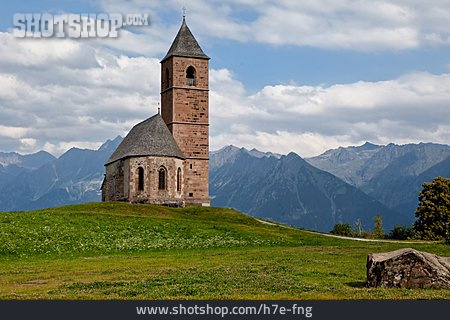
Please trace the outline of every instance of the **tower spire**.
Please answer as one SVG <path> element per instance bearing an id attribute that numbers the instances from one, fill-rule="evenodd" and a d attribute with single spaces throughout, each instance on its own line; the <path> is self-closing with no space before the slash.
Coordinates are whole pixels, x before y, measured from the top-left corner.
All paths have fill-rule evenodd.
<path id="1" fill-rule="evenodd" d="M 182 13 L 183 21 L 185 21 L 186 13 L 186 7 L 183 6 L 182 9 L 183 15 Z"/>
<path id="2" fill-rule="evenodd" d="M 199 45 L 197 41 L 191 32 L 185 21 L 185 12 L 183 12 L 183 21 L 181 26 L 169 50 L 166 55 L 162 60 L 163 61 L 173 56 L 184 57 L 188 57 L 204 59 L 210 59 L 202 50 Z"/>

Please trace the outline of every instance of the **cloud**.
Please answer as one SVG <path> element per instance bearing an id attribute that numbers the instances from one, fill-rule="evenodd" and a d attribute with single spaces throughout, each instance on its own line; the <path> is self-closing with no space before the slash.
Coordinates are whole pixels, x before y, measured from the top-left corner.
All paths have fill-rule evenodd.
<path id="1" fill-rule="evenodd" d="M 243 42 L 255 42 L 279 46 L 283 45 L 306 46 L 324 49 L 362 51 L 406 50 L 425 46 L 446 45 L 450 44 L 450 2 L 435 0 L 428 1 L 414 0 L 399 0 L 394 2 L 382 0 L 323 0 L 309 1 L 273 0 L 231 0 L 226 2 L 215 0 L 211 1 L 198 0 L 189 2 L 188 13 L 189 24 L 200 39 L 225 39 Z M 154 1 L 131 0 L 126 2 L 120 1 L 101 1 L 101 6 L 109 12 L 150 12 L 154 18 L 152 28 L 144 29 L 144 34 L 125 37 L 123 49 L 131 49 L 142 53 L 142 42 L 138 40 L 150 35 L 159 43 L 155 48 L 166 49 L 169 42 L 161 36 L 168 28 L 175 33 L 177 25 L 167 25 L 157 17 L 169 12 L 179 15 L 185 2 L 180 0 Z M 116 46 L 121 46 L 121 42 L 111 42 Z"/>
<path id="2" fill-rule="evenodd" d="M 402 144 L 428 141 L 448 144 L 450 140 L 450 107 L 450 74 L 435 75 L 428 73 L 412 73 L 389 81 L 369 82 L 360 81 L 355 83 L 334 85 L 327 87 L 284 85 L 267 86 L 251 96 L 241 89 L 242 84 L 228 73 L 228 77 L 223 77 L 226 72 L 211 73 L 211 149 L 217 149 L 226 144 L 232 144 L 283 153 L 294 151 L 305 157 L 316 155 L 332 147 L 361 144 L 367 141 L 383 144 L 392 142 Z M 218 74 L 226 85 L 224 90 L 214 79 Z"/>
<path id="3" fill-rule="evenodd" d="M 52 154 L 56 154 L 59 155 L 74 147 L 75 145 L 77 148 L 84 149 L 89 149 L 94 150 L 98 149 L 101 145 L 102 144 L 98 142 L 78 141 L 65 141 L 67 142 L 62 142 L 54 144 L 47 142 L 46 142 L 42 148 L 42 150 L 46 151 Z M 22 148 L 23 151 L 26 148 Z"/>
<path id="4" fill-rule="evenodd" d="M 449 121 L 450 117 L 450 74 L 411 73 L 392 80 L 373 82 L 359 82 L 326 86 L 276 85 L 265 87 L 253 94 L 248 93 L 244 86 L 229 69 L 212 69 L 210 73 L 211 148 L 216 149 L 230 143 L 283 153 L 294 151 L 303 156 L 312 156 L 333 147 L 359 144 L 367 140 L 377 143 L 400 143 L 427 141 L 450 143 Z M 0 51 L 5 52 L 4 59 L 0 64 L 0 84 L 3 88 L 0 93 L 0 140 L 2 148 L 27 152 L 43 149 L 58 155 L 73 146 L 95 148 L 108 138 L 112 138 L 119 134 L 125 135 L 132 126 L 155 113 L 159 99 L 159 88 L 160 68 L 158 59 L 141 57 L 128 57 L 88 42 L 69 40 L 59 41 L 40 39 L 44 44 L 36 45 L 33 41 L 23 42 L 7 33 L 0 33 Z M 48 52 L 42 49 L 47 40 L 52 50 Z M 10 47 L 19 47 L 23 54 L 15 54 Z M 79 65 L 67 61 L 85 61 Z"/>
<path id="5" fill-rule="evenodd" d="M 122 38 L 113 40 L 29 39 L 13 38 L 10 33 L 0 33 L 0 87 L 0 148 L 28 152 L 44 149 L 58 155 L 72 146 L 95 148 L 108 138 L 126 134 L 132 126 L 155 113 L 159 102 L 160 70 L 159 60 L 152 57 L 165 52 L 179 26 L 179 22 L 167 23 L 160 18 L 160 13 L 181 11 L 182 1 L 170 0 L 166 2 L 134 0 L 130 1 L 100 1 L 106 12 L 136 13 L 151 12 L 152 25 L 137 32 L 122 29 Z M 327 86 L 281 85 L 267 86 L 251 94 L 229 69 L 210 70 L 211 149 L 216 149 L 230 143 L 283 153 L 294 151 L 303 156 L 315 155 L 333 147 L 358 144 L 368 140 L 375 143 L 432 141 L 450 143 L 450 78 L 449 74 L 412 73 L 390 80 L 375 82 L 360 82 Z M 450 6 L 437 1 L 398 1 L 394 4 L 383 1 L 276 1 L 236 0 L 225 2 L 196 0 L 191 2 L 188 13 L 189 23 L 199 40 L 229 39 L 237 41 L 363 51 L 370 50 L 402 50 L 425 45 L 449 45 Z"/>
<path id="6" fill-rule="evenodd" d="M 97 46 L 93 43 L 66 39 L 61 41 L 54 39 L 42 39 L 31 41 L 15 38 L 9 33 L 0 33 L 0 49 L 3 58 L 0 67 L 0 135 L 10 139 L 3 140 L 8 149 L 26 151 L 43 149 L 60 154 L 69 146 L 97 146 L 106 140 L 119 134 L 124 135 L 135 124 L 156 112 L 159 99 L 159 79 L 160 67 L 158 59 L 141 57 L 130 57 L 118 54 Z M 85 61 L 79 64 L 72 61 Z M 12 48 L 16 48 L 18 52 L 14 52 Z M 46 46 L 52 50 L 45 50 Z"/>
<path id="7" fill-rule="evenodd" d="M 412 15 L 404 12 L 408 10 L 374 1 L 367 2 L 361 1 L 349 3 L 348 1 L 322 1 L 323 6 L 318 7 L 310 2 L 284 2 L 269 4 L 254 23 L 255 36 L 257 41 L 277 45 L 283 45 L 287 44 L 332 49 L 346 49 L 360 51 L 391 49 L 396 50 L 413 48 L 419 45 L 419 30 L 414 25 L 413 17 L 406 17 Z M 394 15 L 398 19 L 393 19 Z"/>
<path id="8" fill-rule="evenodd" d="M 29 130 L 27 128 L 17 127 L 10 127 L 2 125 L 0 125 L 0 136 L 4 137 L 17 138 L 21 138 L 25 136 Z"/>
<path id="9" fill-rule="evenodd" d="M 309 132 L 300 133 L 296 132 L 278 131 L 272 133 L 258 131 L 245 133 L 236 132 L 219 134 L 212 139 L 212 150 L 217 150 L 226 145 L 233 145 L 250 149 L 256 148 L 261 151 L 272 152 L 286 154 L 292 151 L 304 156 L 317 155 L 324 151 L 324 145 L 327 149 L 332 148 L 336 148 L 343 145 L 352 145 L 352 141 L 349 136 L 326 136 L 319 133 Z"/>

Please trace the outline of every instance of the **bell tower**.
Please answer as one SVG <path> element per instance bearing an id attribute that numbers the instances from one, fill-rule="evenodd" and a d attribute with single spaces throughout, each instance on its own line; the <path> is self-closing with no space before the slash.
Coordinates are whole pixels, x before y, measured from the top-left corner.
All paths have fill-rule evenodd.
<path id="1" fill-rule="evenodd" d="M 183 187 L 186 204 L 195 205 L 209 206 L 210 202 L 208 187 L 209 135 L 209 58 L 202 50 L 187 25 L 184 16 L 182 25 L 169 50 L 161 62 L 161 115 L 185 157 L 183 176 Z"/>

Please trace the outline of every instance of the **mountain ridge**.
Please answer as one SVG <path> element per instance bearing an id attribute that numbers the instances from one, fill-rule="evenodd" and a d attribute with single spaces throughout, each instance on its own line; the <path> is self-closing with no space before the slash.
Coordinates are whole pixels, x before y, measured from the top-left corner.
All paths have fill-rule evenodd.
<path id="1" fill-rule="evenodd" d="M 350 174 L 345 170 L 335 173 L 312 166 L 312 158 L 303 159 L 294 152 L 284 155 L 252 149 L 240 148 L 232 145 L 210 152 L 210 180 L 211 200 L 213 205 L 232 207 L 253 215 L 303 227 L 327 231 L 335 223 L 347 222 L 352 223 L 359 217 L 367 228 L 373 226 L 373 216 L 378 213 L 382 215 L 386 228 L 398 223 L 410 224 L 414 218 L 414 210 L 417 205 L 417 197 L 423 181 L 430 181 L 437 175 L 450 175 L 450 157 L 444 158 L 450 147 L 438 144 L 378 145 L 367 142 L 360 146 L 343 147 L 329 150 L 318 156 L 328 166 L 335 165 L 339 169 L 350 169 Z M 36 169 L 29 169 L 14 163 L 0 164 L 0 210 L 4 211 L 33 209 L 94 201 L 100 201 L 100 188 L 104 173 L 104 163 L 123 138 L 119 136 L 104 143 L 96 150 L 72 148 L 57 158 L 47 156 L 48 161 Z M 353 180 L 370 182 L 359 186 Z M 38 167 L 36 163 L 30 163 L 28 167 Z M 352 175 L 356 175 L 349 181 L 345 180 Z"/>
<path id="2" fill-rule="evenodd" d="M 306 159 L 309 163 L 321 169 L 329 172 L 360 189 L 367 194 L 379 200 L 385 205 L 393 210 L 404 213 L 414 211 L 418 204 L 417 197 L 423 182 L 432 180 L 437 175 L 450 175 L 444 166 L 439 166 L 434 169 L 434 175 L 424 173 L 445 160 L 450 156 L 450 146 L 444 144 L 430 143 L 425 143 L 398 145 L 391 143 L 385 146 L 374 148 L 368 152 L 352 147 L 329 150 L 318 156 Z"/>
<path id="3" fill-rule="evenodd" d="M 8 181 L 0 185 L 0 211 L 13 211 L 37 209 L 68 204 L 74 204 L 83 202 L 100 201 L 100 187 L 103 180 L 104 170 L 104 163 L 120 142 L 122 137 L 117 137 L 113 140 L 107 140 L 101 147 L 96 150 L 73 148 L 70 149 L 59 157 L 45 163 L 36 169 L 22 171 L 10 177 Z"/>
<path id="4" fill-rule="evenodd" d="M 221 167 L 210 169 L 210 189 L 212 205 L 219 206 L 232 207 L 249 214 L 301 227 L 325 231 L 329 231 L 337 223 L 347 222 L 352 223 L 359 218 L 367 228 L 373 224 L 373 216 L 378 213 L 382 215 L 387 226 L 391 227 L 395 224 L 405 220 L 398 215 L 367 195 L 328 172 L 315 168 L 298 155 L 292 152 L 278 159 L 274 157 L 254 158 L 243 149 L 240 153 Z"/>

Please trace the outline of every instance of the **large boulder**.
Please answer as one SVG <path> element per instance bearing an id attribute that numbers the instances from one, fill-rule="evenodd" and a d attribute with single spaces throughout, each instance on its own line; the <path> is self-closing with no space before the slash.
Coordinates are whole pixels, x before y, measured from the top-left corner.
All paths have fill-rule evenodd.
<path id="1" fill-rule="evenodd" d="M 367 258 L 367 283 L 369 287 L 380 287 L 423 288 L 450 289 L 450 257 L 442 257 L 432 254 L 415 250 L 410 248 L 406 248 L 386 253 L 369 254 Z"/>

